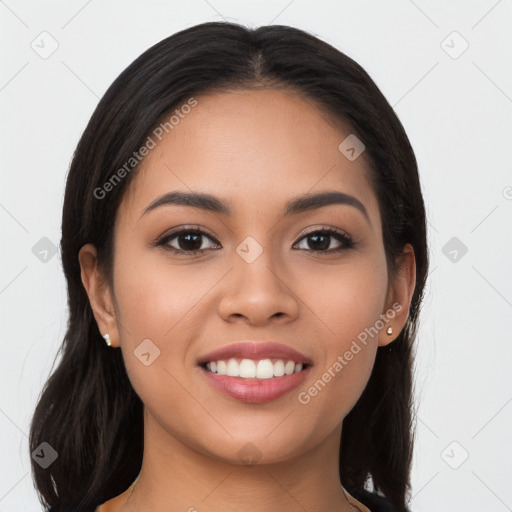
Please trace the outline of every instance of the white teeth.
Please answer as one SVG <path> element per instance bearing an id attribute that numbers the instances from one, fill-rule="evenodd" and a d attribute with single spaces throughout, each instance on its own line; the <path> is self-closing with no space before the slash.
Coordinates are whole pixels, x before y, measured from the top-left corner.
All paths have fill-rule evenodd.
<path id="1" fill-rule="evenodd" d="M 225 361 L 217 361 L 217 373 L 220 375 L 226 375 L 226 366 L 227 366 Z"/>
<path id="2" fill-rule="evenodd" d="M 256 376 L 259 379 L 268 379 L 273 377 L 273 365 L 271 360 L 269 359 L 263 359 L 265 360 L 260 360 L 257 365 Z"/>
<path id="3" fill-rule="evenodd" d="M 273 372 L 274 376 L 279 377 L 284 375 L 285 373 L 285 368 L 283 360 L 279 360 L 274 363 L 273 368 Z"/>
<path id="4" fill-rule="evenodd" d="M 243 378 L 255 378 L 257 374 L 257 370 L 255 362 L 251 360 L 247 359 L 243 359 L 240 364 L 239 369 L 239 376 Z"/>
<path id="5" fill-rule="evenodd" d="M 264 359 L 257 361 L 249 359 L 243 359 L 239 362 L 233 357 L 228 360 L 211 361 L 206 364 L 208 370 L 219 375 L 224 375 L 249 379 L 269 379 L 275 377 L 280 377 L 300 372 L 303 368 L 303 363 L 295 363 L 292 359 L 287 361 L 279 359 L 274 362 L 270 359 Z"/>
<path id="6" fill-rule="evenodd" d="M 234 359 L 229 359 L 227 365 L 226 375 L 236 377 L 240 376 L 239 375 L 239 366 L 236 360 Z"/>
<path id="7" fill-rule="evenodd" d="M 284 370 L 286 375 L 290 375 L 294 373 L 295 365 L 296 364 L 292 361 L 288 361 L 285 366 Z"/>

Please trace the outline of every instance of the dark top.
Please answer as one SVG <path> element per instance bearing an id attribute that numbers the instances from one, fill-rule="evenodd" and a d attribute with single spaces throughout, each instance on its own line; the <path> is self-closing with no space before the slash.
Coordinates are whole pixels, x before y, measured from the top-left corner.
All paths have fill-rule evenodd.
<path id="1" fill-rule="evenodd" d="M 359 501 L 364 505 L 369 508 L 371 512 L 410 512 L 407 508 L 400 510 L 393 506 L 390 501 L 386 498 L 374 493 L 368 491 L 354 490 L 347 489 L 350 495 Z M 96 508 L 95 508 L 87 512 L 96 512 Z M 46 512 L 52 512 L 51 508 Z"/>

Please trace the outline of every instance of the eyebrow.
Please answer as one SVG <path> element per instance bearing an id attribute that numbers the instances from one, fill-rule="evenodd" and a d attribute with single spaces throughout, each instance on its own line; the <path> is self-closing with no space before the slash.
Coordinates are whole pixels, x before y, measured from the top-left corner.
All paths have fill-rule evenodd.
<path id="1" fill-rule="evenodd" d="M 326 191 L 314 194 L 306 194 L 292 199 L 286 203 L 284 210 L 284 217 L 289 216 L 331 205 L 338 204 L 352 206 L 359 210 L 371 225 L 368 213 L 362 202 L 355 197 L 345 193 L 337 191 Z M 155 199 L 142 213 L 141 217 L 153 210 L 164 205 L 177 205 L 193 207 L 230 216 L 232 215 L 232 210 L 228 202 L 213 195 L 205 193 L 173 191 L 165 194 Z"/>

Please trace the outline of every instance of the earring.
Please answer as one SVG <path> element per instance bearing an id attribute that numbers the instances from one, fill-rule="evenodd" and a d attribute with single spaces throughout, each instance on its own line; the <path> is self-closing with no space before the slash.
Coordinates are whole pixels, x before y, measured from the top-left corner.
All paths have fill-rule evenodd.
<path id="1" fill-rule="evenodd" d="M 392 327 L 390 327 L 392 326 L 388 327 L 387 331 L 386 331 L 388 335 L 392 335 L 393 331 Z"/>
<path id="2" fill-rule="evenodd" d="M 109 333 L 106 333 L 103 337 L 105 340 L 106 344 L 110 347 L 111 345 L 111 341 Z"/>

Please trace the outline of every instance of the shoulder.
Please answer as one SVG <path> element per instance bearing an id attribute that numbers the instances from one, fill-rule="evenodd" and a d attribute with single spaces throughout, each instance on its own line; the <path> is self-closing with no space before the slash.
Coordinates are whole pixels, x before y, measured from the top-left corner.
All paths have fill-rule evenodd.
<path id="1" fill-rule="evenodd" d="M 373 512 L 411 512 L 406 508 L 402 510 L 397 508 L 384 496 L 380 495 L 376 493 L 365 490 L 349 490 L 350 494 Z"/>

